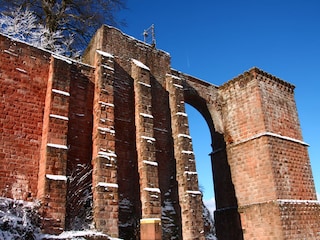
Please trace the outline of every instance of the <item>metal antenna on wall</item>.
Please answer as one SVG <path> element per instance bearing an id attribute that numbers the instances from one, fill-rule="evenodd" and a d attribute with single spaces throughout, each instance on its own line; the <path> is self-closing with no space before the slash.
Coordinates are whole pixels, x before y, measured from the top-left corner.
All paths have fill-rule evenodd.
<path id="1" fill-rule="evenodd" d="M 150 40 L 149 36 L 151 35 L 151 45 L 154 47 L 156 44 L 155 35 L 154 24 L 152 24 L 148 29 L 144 30 L 143 34 L 144 38 L 144 42 L 147 43 L 148 39 Z"/>

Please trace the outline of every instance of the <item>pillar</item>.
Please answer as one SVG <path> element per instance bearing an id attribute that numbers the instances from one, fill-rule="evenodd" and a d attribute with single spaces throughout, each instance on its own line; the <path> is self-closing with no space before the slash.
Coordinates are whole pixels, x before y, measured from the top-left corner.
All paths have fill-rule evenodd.
<path id="1" fill-rule="evenodd" d="M 187 115 L 185 110 L 182 79 L 176 76 L 170 75 L 168 73 L 166 80 L 166 87 L 169 94 L 169 101 L 171 112 L 172 131 L 174 143 L 174 154 L 176 161 L 176 170 L 177 172 L 176 177 L 178 184 L 179 201 L 181 209 L 182 227 L 183 240 L 205 239 L 204 232 L 204 227 L 202 215 L 202 194 L 199 190 L 198 183 L 198 179 L 196 170 L 195 159 L 192 146 L 192 142 L 189 131 Z"/>
<path id="2" fill-rule="evenodd" d="M 70 80 L 65 73 L 69 71 L 70 65 L 59 59 L 52 57 L 50 66 L 46 97 L 45 102 L 44 119 L 41 150 L 40 156 L 38 180 L 38 190 L 37 197 L 41 203 L 42 227 L 44 232 L 54 234 L 61 233 L 64 229 L 65 225 L 66 203 L 67 179 L 66 175 L 67 157 L 68 148 L 67 144 L 69 100 L 70 96 L 69 92 Z"/>
<path id="3" fill-rule="evenodd" d="M 132 59 L 131 71 L 131 75 L 134 80 L 135 104 L 136 143 L 138 162 L 138 169 L 140 177 L 140 195 L 142 207 L 142 218 L 140 221 L 140 226 L 141 240 L 161 240 L 161 195 L 158 182 L 158 164 L 155 155 L 155 140 L 153 130 L 152 102 L 150 76 L 150 69 L 138 60 Z"/>
<path id="4" fill-rule="evenodd" d="M 315 189 L 307 149 L 307 144 L 303 142 L 294 96 L 294 86 L 258 69 L 255 68 L 223 85 L 220 89 L 224 104 L 222 111 L 225 118 L 225 133 L 226 149 L 231 171 L 232 180 L 234 184 L 243 231 L 244 240 L 255 238 L 264 239 L 317 239 L 319 235 L 319 220 L 320 205 L 316 198 Z"/>
<path id="5" fill-rule="evenodd" d="M 93 110 L 93 131 L 92 135 L 93 141 L 92 157 L 93 171 L 93 177 L 92 181 L 93 189 L 93 216 L 96 229 L 113 237 L 118 237 L 118 195 L 117 172 L 116 162 L 117 158 L 115 150 L 114 110 L 114 92 L 113 88 L 114 74 L 114 60 L 112 55 L 103 51 L 97 50 L 95 55 L 96 59 L 95 64 L 95 84 Z"/>

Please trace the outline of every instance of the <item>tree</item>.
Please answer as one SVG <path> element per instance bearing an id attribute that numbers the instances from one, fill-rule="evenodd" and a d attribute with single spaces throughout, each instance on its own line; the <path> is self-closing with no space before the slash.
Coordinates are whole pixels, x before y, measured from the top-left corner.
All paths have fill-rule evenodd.
<path id="1" fill-rule="evenodd" d="M 22 11 L 20 7 L 17 10 L 11 13 L 11 16 L 6 15 L 2 13 L 0 19 L 1 32 L 12 37 L 18 39 L 29 42 L 33 42 L 39 27 L 37 23 L 36 22 L 36 18 L 34 14 L 28 10 Z M 27 29 L 27 31 L 24 30 Z"/>
<path id="2" fill-rule="evenodd" d="M 47 30 L 47 35 L 59 33 L 64 37 L 59 41 L 63 41 L 73 39 L 70 48 L 77 51 L 82 50 L 87 45 L 95 31 L 103 24 L 108 24 L 116 26 L 123 23 L 116 18 L 117 12 L 125 8 L 125 0 L 0 0 L 0 9 L 5 16 L 14 17 L 14 13 L 19 9 L 22 11 L 27 10 L 34 14 L 35 22 Z"/>
<path id="3" fill-rule="evenodd" d="M 18 8 L 17 10 L 12 12 L 10 16 L 3 14 L 0 15 L 0 22 L 1 32 L 15 39 L 21 40 L 27 42 L 36 47 L 42 48 L 53 51 L 58 54 L 72 56 L 76 57 L 81 54 L 77 51 L 72 49 L 71 46 L 73 42 L 72 36 L 67 37 L 63 35 L 61 31 L 50 32 L 50 30 L 37 22 L 35 14 L 28 9 L 24 10 Z"/>

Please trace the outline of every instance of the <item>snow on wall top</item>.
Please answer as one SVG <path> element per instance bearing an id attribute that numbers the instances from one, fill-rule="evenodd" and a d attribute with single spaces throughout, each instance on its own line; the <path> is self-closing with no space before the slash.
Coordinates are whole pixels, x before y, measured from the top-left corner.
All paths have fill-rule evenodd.
<path id="1" fill-rule="evenodd" d="M 140 40 L 121 31 L 121 30 L 115 27 L 108 25 L 106 25 L 104 26 L 110 29 L 113 29 L 119 32 L 124 36 L 131 40 L 135 41 L 139 44 L 142 45 L 150 47 L 148 48 L 153 48 L 155 47 L 150 44 Z M 156 50 L 161 52 L 169 56 L 170 56 L 170 53 L 167 52 L 163 50 L 157 49 Z"/>
<path id="2" fill-rule="evenodd" d="M 99 50 L 96 50 L 96 52 L 103 56 L 111 58 L 114 58 L 112 54 Z"/>
<path id="3" fill-rule="evenodd" d="M 62 181 L 67 181 L 67 177 L 63 175 L 58 175 L 46 174 L 46 178 L 53 180 Z"/>
<path id="4" fill-rule="evenodd" d="M 59 144 L 51 143 L 47 143 L 48 148 L 49 147 L 63 149 L 67 150 L 68 148 L 68 146 Z"/>
<path id="5" fill-rule="evenodd" d="M 148 67 L 141 62 L 137 60 L 132 58 L 133 63 L 137 66 L 146 70 L 150 71 L 149 67 Z"/>

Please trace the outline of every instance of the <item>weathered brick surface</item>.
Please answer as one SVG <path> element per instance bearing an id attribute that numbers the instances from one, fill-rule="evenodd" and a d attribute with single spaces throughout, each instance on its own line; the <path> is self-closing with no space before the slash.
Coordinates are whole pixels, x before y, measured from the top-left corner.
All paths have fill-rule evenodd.
<path id="1" fill-rule="evenodd" d="M 275 184 L 277 192 L 277 199 L 282 199 L 314 200 L 316 199 L 315 191 L 311 169 L 309 161 L 301 161 L 301 159 L 308 159 L 307 148 L 303 145 L 281 139 L 270 137 L 268 143 L 270 153 L 272 168 L 273 177 L 275 181 Z"/>
<path id="2" fill-rule="evenodd" d="M 95 76 L 94 103 L 94 107 L 93 137 L 93 154 L 92 152 L 93 176 L 92 180 L 93 188 L 93 215 L 95 226 L 98 230 L 109 234 L 114 237 L 118 237 L 118 186 L 116 165 L 117 163 L 117 155 L 115 149 L 114 93 L 114 61 L 113 57 L 101 52 L 96 52 L 94 63 L 96 67 Z"/>
<path id="3" fill-rule="evenodd" d="M 133 84 L 133 80 L 130 76 L 119 64 L 115 64 L 115 70 L 117 73 L 116 81 L 114 83 L 114 101 L 115 107 L 114 111 L 115 115 L 115 129 L 116 133 L 122 133 L 117 135 L 115 144 L 115 148 L 117 153 L 117 169 L 121 169 L 121 171 L 117 171 L 118 176 L 119 194 L 119 238 L 128 239 L 134 236 L 139 236 L 139 222 L 141 218 L 140 186 L 139 181 L 138 166 L 136 144 L 135 111 L 135 106 Z M 122 109 L 128 109 L 125 111 Z"/>
<path id="4" fill-rule="evenodd" d="M 173 233 L 181 239 L 204 239 L 201 205 L 201 194 L 198 188 L 196 166 L 185 108 L 185 103 L 191 104 L 203 115 L 210 130 L 212 142 L 211 164 L 213 172 L 217 211 L 215 216 L 218 239 L 319 239 L 319 204 L 316 200 L 315 191 L 306 144 L 303 142 L 295 104 L 292 85 L 255 68 L 219 87 L 171 69 L 169 54 L 127 36 L 116 29 L 104 25 L 98 31 L 85 52 L 83 59 L 86 64 L 75 62 L 0 36 L 0 88 L 1 92 L 0 131 L 0 187 L 2 196 L 30 200 L 39 199 L 42 204 L 43 228 L 44 232 L 59 233 L 65 229 L 74 230 L 88 226 L 92 222 L 97 230 L 125 239 L 149 239 L 148 231 L 152 231 L 153 239 L 170 239 Z M 167 207 L 174 209 L 169 216 L 164 214 Z"/>
<path id="5" fill-rule="evenodd" d="M 91 175 L 92 169 L 91 161 L 92 149 L 92 120 L 93 84 L 88 77 L 92 76 L 92 68 L 84 65 L 70 62 L 70 60 L 60 59 L 53 57 L 51 61 L 44 112 L 41 154 L 39 163 L 38 186 L 38 199 L 42 202 L 43 226 L 44 231 L 56 233 L 63 231 L 65 228 L 70 229 L 74 228 L 75 222 L 79 225 L 86 224 L 78 220 L 86 211 L 90 212 L 92 208 L 86 209 L 84 207 L 92 197 L 91 189 L 92 185 Z M 76 226 L 80 228 L 83 226 Z"/>
<path id="6" fill-rule="evenodd" d="M 271 161 L 266 161 L 269 157 L 268 139 L 266 137 L 262 137 L 256 140 L 244 143 L 228 149 L 228 158 L 231 159 L 230 165 L 234 183 L 236 187 L 238 204 L 240 205 L 246 205 L 252 203 L 268 201 L 276 198 L 275 185 L 276 185 L 274 177 L 272 173 Z"/>
<path id="7" fill-rule="evenodd" d="M 266 131 L 265 118 L 262 106 L 262 101 L 260 92 L 259 83 L 250 73 L 248 73 L 225 84 L 219 89 L 222 97 L 225 104 L 222 109 L 225 129 L 224 130 L 225 137 L 227 144 L 237 143 L 253 136 L 256 134 Z"/>
<path id="8" fill-rule="evenodd" d="M 17 42 L 0 35 L 0 103 L 0 163 L 1 167 L 0 176 L 0 183 L 1 195 L 17 199 L 30 200 L 35 199 L 37 192 L 37 182 L 38 162 L 40 154 L 41 139 L 42 133 L 43 112 L 45 99 L 50 57 L 50 54 L 22 43 Z"/>
<path id="9" fill-rule="evenodd" d="M 276 203 L 272 202 L 263 202 L 259 203 L 245 206 L 239 208 L 240 213 L 241 217 L 241 221 L 244 235 L 244 239 L 261 239 L 265 240 L 278 239 L 286 239 L 281 225 L 280 212 L 278 207 Z"/>
<path id="10" fill-rule="evenodd" d="M 68 125 L 67 144 L 68 148 L 66 174 L 68 176 L 66 216 L 66 229 L 72 229 L 85 227 L 92 222 L 85 218 L 92 219 L 92 215 L 87 213 L 93 209 L 89 207 L 92 202 L 92 144 L 93 114 L 93 97 L 94 93 L 93 68 L 81 64 L 73 63 L 70 67 L 70 71 L 63 71 L 63 76 L 70 79 L 70 90 L 69 88 L 70 97 L 68 115 Z"/>
<path id="11" fill-rule="evenodd" d="M 203 228 L 203 221 L 201 216 L 202 212 L 202 206 L 196 202 L 201 202 L 201 193 L 199 190 L 194 154 L 192 150 L 192 144 L 188 124 L 187 114 L 185 112 L 182 79 L 177 76 L 171 75 L 167 75 L 167 89 L 169 93 L 169 101 L 171 112 L 172 132 L 175 148 L 176 170 L 177 172 L 176 177 L 178 184 L 179 201 L 182 213 L 181 215 L 182 225 L 182 235 L 184 239 L 205 239 Z"/>
<path id="12" fill-rule="evenodd" d="M 295 218 L 291 213 L 289 209 L 279 208 L 277 202 L 300 201 L 302 205 L 306 204 L 306 210 L 312 215 L 311 219 L 320 216 L 317 212 L 312 212 L 312 207 L 307 204 L 308 200 L 315 201 L 316 197 L 307 150 L 307 146 L 302 140 L 293 94 L 293 86 L 279 79 L 269 75 L 257 69 L 252 70 L 227 83 L 220 88 L 220 92 L 223 99 L 222 115 L 224 119 L 225 129 L 225 137 L 227 149 L 228 161 L 230 165 L 231 173 L 242 221 L 244 239 L 255 239 L 258 235 L 260 239 L 299 239 L 299 235 L 292 235 L 281 222 L 280 215 L 290 214 L 286 224 L 293 225 L 301 221 L 300 216 Z M 312 224 L 311 231 L 304 230 L 309 239 L 316 239 L 317 234 L 316 225 Z M 256 214 L 256 210 L 260 208 L 261 217 Z M 272 215 L 272 224 L 269 224 L 270 215 Z M 295 234 L 302 233 L 297 228 Z M 269 227 L 262 225 L 266 223 Z"/>
<path id="13" fill-rule="evenodd" d="M 287 239 L 285 240 L 294 239 L 318 239 L 320 235 L 319 230 L 319 222 L 320 208 L 319 203 L 312 201 L 286 200 L 280 200 L 276 201 L 273 201 L 244 206 L 239 209 L 241 216 L 242 225 L 244 233 L 245 239 L 263 239 L 267 240 L 276 239 Z"/>
<path id="14" fill-rule="evenodd" d="M 133 60 L 132 65 L 132 76 L 134 80 L 135 100 L 135 109 L 136 141 L 137 147 L 138 167 L 140 178 L 140 186 L 142 209 L 142 218 L 161 218 L 160 195 L 160 191 L 158 181 L 158 164 L 155 157 L 155 144 L 156 140 L 154 137 L 154 128 L 152 110 L 151 106 L 152 100 L 149 69 L 144 68 L 145 66 L 139 66 L 134 62 L 138 60 Z M 139 61 L 138 64 L 142 64 Z"/>
<path id="15" fill-rule="evenodd" d="M 70 97 L 69 91 L 70 79 L 66 79 L 62 78 L 62 69 L 68 69 L 68 65 L 64 67 L 64 62 L 52 57 L 51 59 L 44 110 L 43 125 L 41 152 L 39 161 L 38 188 L 37 197 L 41 202 L 42 227 L 45 232 L 56 233 L 63 232 L 65 223 L 66 203 L 67 180 L 66 176 L 67 158 L 67 148 L 68 120 L 69 101 Z"/>
<path id="16" fill-rule="evenodd" d="M 293 92 L 294 90 L 294 86 L 288 83 L 284 82 L 277 78 L 270 75 L 261 74 L 257 69 L 257 71 L 252 73 L 256 79 L 258 83 L 261 96 L 262 110 L 264 114 L 265 129 L 270 132 L 275 133 L 296 139 L 301 140 L 302 138 L 298 116 Z"/>
<path id="17" fill-rule="evenodd" d="M 293 239 L 320 239 L 320 231 L 319 233 L 320 225 L 319 217 L 320 215 L 320 207 L 318 202 L 310 201 L 302 202 L 304 201 L 296 201 L 278 201 L 277 205 L 280 210 L 280 217 L 282 229 L 284 229 L 284 235 L 286 240 Z"/>

